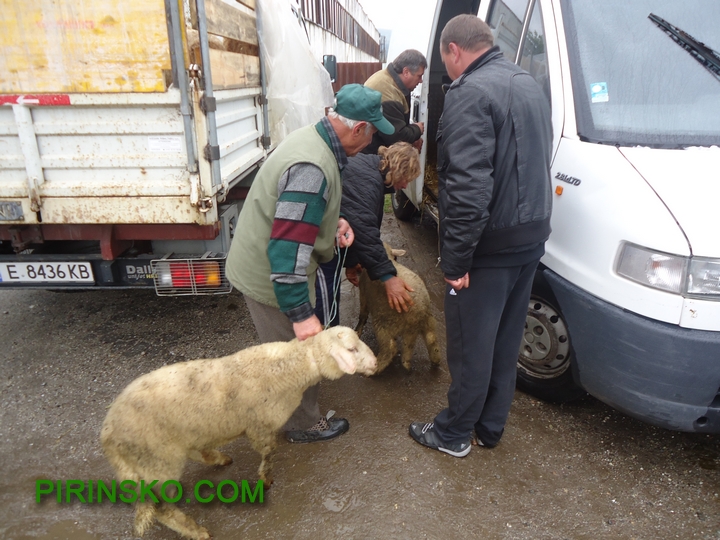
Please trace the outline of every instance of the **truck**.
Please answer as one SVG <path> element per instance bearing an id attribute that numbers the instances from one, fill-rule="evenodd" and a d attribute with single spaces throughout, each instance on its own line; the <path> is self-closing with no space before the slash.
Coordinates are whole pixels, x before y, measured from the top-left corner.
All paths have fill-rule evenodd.
<path id="1" fill-rule="evenodd" d="M 439 39 L 444 25 L 454 16 L 468 12 L 487 22 L 501 51 L 535 78 L 551 103 L 553 135 L 551 177 L 553 194 L 552 232 L 534 282 L 517 367 L 517 387 L 547 401 L 568 402 L 587 393 L 633 417 L 667 429 L 720 434 L 720 240 L 717 233 L 717 208 L 720 192 L 720 4 L 694 1 L 679 3 L 668 0 L 586 2 L 579 0 L 438 0 L 428 48 L 428 68 L 416 108 L 425 126 L 421 175 L 393 200 L 393 208 L 399 219 L 409 219 L 418 209 L 438 220 L 435 137 L 444 102 L 443 84 L 451 84 L 440 58 Z"/>
<path id="2" fill-rule="evenodd" d="M 341 63 L 377 66 L 380 35 L 355 0 L 83 0 L 79 2 L 42 0 L 31 4 L 5 3 L 0 18 L 0 288 L 28 288 L 60 290 L 154 288 L 159 296 L 226 294 L 232 290 L 223 270 L 241 204 L 258 168 L 288 132 L 319 119 L 333 102 L 332 82 L 317 49 Z"/>

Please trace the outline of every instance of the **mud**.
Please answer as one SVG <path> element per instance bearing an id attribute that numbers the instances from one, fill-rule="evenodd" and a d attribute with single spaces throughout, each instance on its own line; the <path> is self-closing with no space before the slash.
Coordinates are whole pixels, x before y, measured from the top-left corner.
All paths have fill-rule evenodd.
<path id="1" fill-rule="evenodd" d="M 276 456 L 275 483 L 262 504 L 183 503 L 179 504 L 218 539 L 263 538 L 394 538 L 597 539 L 720 539 L 720 455 L 717 436 L 670 432 L 635 421 L 590 398 L 567 406 L 548 405 L 518 391 L 503 440 L 495 450 L 476 448 L 462 460 L 419 446 L 407 436 L 409 422 L 430 419 L 444 406 L 449 377 L 445 366 L 432 370 L 423 343 L 417 344 L 412 373 L 405 373 L 397 360 L 377 378 L 348 377 L 321 385 L 321 406 L 351 420 L 351 432 L 331 442 L 309 445 L 281 443 Z M 0 537 L 11 539 L 131 539 L 133 509 L 125 504 L 58 504 L 52 496 L 40 504 L 35 502 L 35 479 L 112 479 L 112 471 L 99 450 L 98 435 L 108 405 L 124 386 L 139 375 L 167 363 L 226 354 L 259 342 L 240 295 L 209 298 L 157 298 L 151 290 L 70 293 L 0 290 Z M 400 223 L 386 216 L 385 240 L 409 253 L 401 262 L 423 276 L 433 299 L 443 354 L 442 277 L 437 267 L 436 235 L 431 221 Z M 242 438 L 223 449 L 236 460 L 226 468 L 189 463 L 182 481 L 186 488 L 201 480 L 254 480 L 259 458 Z M 357 319 L 357 290 L 344 283 L 340 320 L 351 327 Z M 144 538 L 155 540 L 179 538 L 175 533 L 156 525 Z M 362 337 L 376 348 L 370 324 Z"/>

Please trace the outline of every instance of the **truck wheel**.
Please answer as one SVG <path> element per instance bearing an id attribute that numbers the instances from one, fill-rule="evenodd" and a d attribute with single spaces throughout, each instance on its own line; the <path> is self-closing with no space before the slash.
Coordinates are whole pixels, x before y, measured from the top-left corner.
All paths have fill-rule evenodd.
<path id="1" fill-rule="evenodd" d="M 586 393 L 574 382 L 570 366 L 574 354 L 567 326 L 559 309 L 555 307 L 555 300 L 551 289 L 543 282 L 536 280 L 530 300 L 523 337 L 520 348 L 517 369 L 517 388 L 544 401 L 559 403 L 567 402 L 583 397 Z"/>
<path id="2" fill-rule="evenodd" d="M 391 194 L 391 201 L 394 214 L 400 221 L 409 221 L 414 216 L 417 211 L 418 210 L 403 191 L 397 191 Z"/>

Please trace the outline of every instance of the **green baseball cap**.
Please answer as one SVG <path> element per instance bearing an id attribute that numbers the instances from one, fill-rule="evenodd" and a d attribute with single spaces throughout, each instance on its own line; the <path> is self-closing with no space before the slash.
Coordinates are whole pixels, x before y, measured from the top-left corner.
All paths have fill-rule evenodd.
<path id="1" fill-rule="evenodd" d="M 382 114 L 382 97 L 381 93 L 377 91 L 359 84 L 347 84 L 337 92 L 334 109 L 338 114 L 346 118 L 353 120 L 370 122 L 381 132 L 385 134 L 392 134 L 396 131 L 393 126 Z"/>

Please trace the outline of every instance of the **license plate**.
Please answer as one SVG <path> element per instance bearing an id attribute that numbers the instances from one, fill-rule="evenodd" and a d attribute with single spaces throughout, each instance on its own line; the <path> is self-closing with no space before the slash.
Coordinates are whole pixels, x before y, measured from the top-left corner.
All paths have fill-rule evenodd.
<path id="1" fill-rule="evenodd" d="M 90 263 L 84 262 L 24 262 L 20 263 L 0 263 L 0 283 L 45 283 L 49 282 L 68 283 L 91 283 L 95 281 Z"/>

